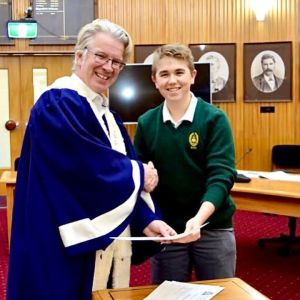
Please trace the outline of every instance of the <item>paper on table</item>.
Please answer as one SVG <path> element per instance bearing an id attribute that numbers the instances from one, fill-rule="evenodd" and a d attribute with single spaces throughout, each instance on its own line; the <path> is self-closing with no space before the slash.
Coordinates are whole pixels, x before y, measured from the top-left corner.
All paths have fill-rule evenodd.
<path id="1" fill-rule="evenodd" d="M 287 173 L 283 171 L 275 171 L 271 172 L 259 171 L 252 171 L 242 170 L 238 170 L 238 173 L 240 173 L 248 177 L 253 178 L 263 178 L 271 180 L 291 181 L 296 182 L 300 182 L 300 175 Z"/>
<path id="2" fill-rule="evenodd" d="M 158 299 L 171 300 L 185 299 L 186 300 L 209 300 L 213 298 L 217 294 L 224 289 L 224 287 L 212 285 L 197 284 L 185 283 L 174 281 L 165 281 L 157 287 L 152 293 L 147 296 L 144 300 L 154 300 Z"/>
<path id="3" fill-rule="evenodd" d="M 300 182 L 300 177 L 299 175 L 287 173 L 283 171 L 276 171 L 272 172 L 266 172 L 259 177 L 264 177 L 267 179 L 274 180 L 291 181 L 296 182 Z"/>
<path id="4" fill-rule="evenodd" d="M 109 237 L 112 239 L 118 240 L 122 240 L 141 241 L 169 241 L 178 239 L 189 235 L 189 233 L 183 233 L 179 234 L 167 237 L 158 236 L 152 237 L 143 237 L 145 236 L 139 237 L 128 237 L 124 236 L 114 237 Z M 210 222 L 207 222 L 200 226 L 200 228 L 201 228 L 207 225 Z"/>

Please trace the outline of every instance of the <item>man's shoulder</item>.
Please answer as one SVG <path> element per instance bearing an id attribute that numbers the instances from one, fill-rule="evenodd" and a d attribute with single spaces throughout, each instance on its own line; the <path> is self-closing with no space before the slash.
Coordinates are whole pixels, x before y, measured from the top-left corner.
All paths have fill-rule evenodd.
<path id="1" fill-rule="evenodd" d="M 215 122 L 219 122 L 219 120 L 223 119 L 227 119 L 227 116 L 225 112 L 219 108 L 212 104 L 210 104 L 203 100 L 198 100 L 198 101 L 194 115 L 193 122 L 194 125 L 197 126 L 201 125 L 210 123 L 211 124 L 215 124 Z"/>
<path id="2" fill-rule="evenodd" d="M 264 80 L 264 76 L 262 72 L 261 74 L 258 75 L 253 77 L 253 80 L 256 81 Z"/>
<path id="3" fill-rule="evenodd" d="M 48 87 L 41 95 L 34 105 L 32 110 L 40 113 L 47 110 L 50 111 L 55 111 L 68 110 L 66 109 L 73 110 L 80 111 L 79 107 L 82 108 L 82 104 L 86 101 L 83 101 L 83 96 L 79 95 L 77 91 L 71 87 L 65 86 L 61 86 L 54 84 Z"/>
<path id="4" fill-rule="evenodd" d="M 53 89 L 57 89 L 68 88 L 72 89 L 72 85 L 73 87 L 75 84 L 73 78 L 70 76 L 62 76 L 64 77 L 57 78 L 52 84 L 47 87 L 48 90 Z"/>
<path id="5" fill-rule="evenodd" d="M 279 85 L 283 82 L 283 78 L 279 77 L 275 75 L 274 74 L 275 79 Z"/>

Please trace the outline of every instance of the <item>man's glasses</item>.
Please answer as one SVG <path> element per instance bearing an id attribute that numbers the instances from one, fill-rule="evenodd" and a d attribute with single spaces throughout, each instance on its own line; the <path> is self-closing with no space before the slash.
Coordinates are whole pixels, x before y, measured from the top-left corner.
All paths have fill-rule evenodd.
<path id="1" fill-rule="evenodd" d="M 113 69 L 118 70 L 122 70 L 126 64 L 124 62 L 108 57 L 108 55 L 102 52 L 94 52 L 91 50 L 87 48 L 85 48 L 86 50 L 94 55 L 94 58 L 97 63 L 102 65 L 111 61 L 111 65 Z"/>

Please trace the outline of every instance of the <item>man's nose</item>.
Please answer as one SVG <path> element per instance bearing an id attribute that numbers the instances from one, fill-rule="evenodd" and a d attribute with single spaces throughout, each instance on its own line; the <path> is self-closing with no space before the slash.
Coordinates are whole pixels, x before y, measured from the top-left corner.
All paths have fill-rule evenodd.
<path id="1" fill-rule="evenodd" d="M 112 59 L 107 59 L 103 65 L 104 68 L 107 69 L 113 70 L 112 61 Z"/>

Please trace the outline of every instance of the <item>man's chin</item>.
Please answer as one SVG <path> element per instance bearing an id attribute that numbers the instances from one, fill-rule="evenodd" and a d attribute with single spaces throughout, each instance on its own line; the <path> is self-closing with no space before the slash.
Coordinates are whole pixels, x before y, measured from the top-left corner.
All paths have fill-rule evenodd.
<path id="1" fill-rule="evenodd" d="M 91 87 L 93 91 L 97 93 L 97 94 L 101 94 L 107 91 L 110 85 L 108 84 L 98 84 L 94 85 L 93 87 Z"/>

